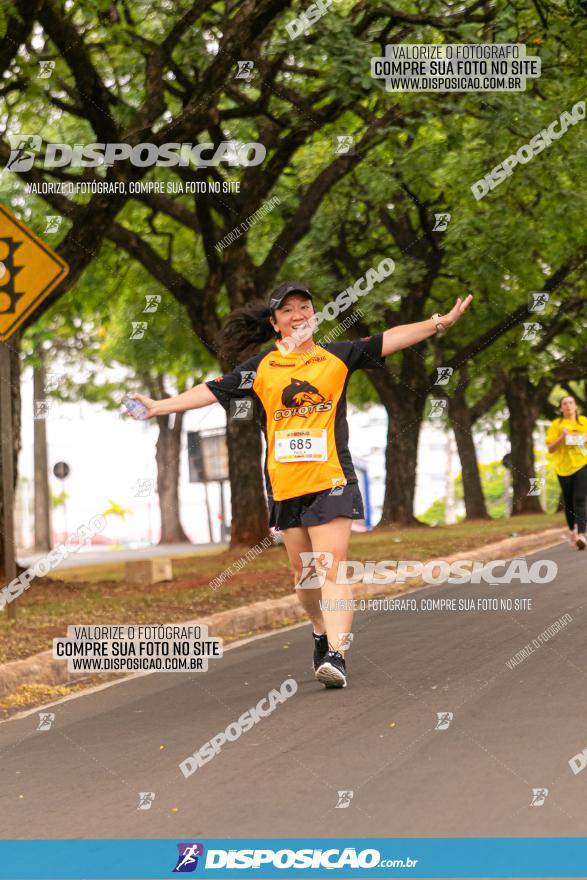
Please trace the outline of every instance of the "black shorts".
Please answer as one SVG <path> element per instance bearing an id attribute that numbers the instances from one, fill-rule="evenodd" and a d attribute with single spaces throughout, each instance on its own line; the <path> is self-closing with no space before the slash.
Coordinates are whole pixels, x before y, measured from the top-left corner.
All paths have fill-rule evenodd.
<path id="1" fill-rule="evenodd" d="M 271 501 L 269 507 L 269 525 L 277 530 L 321 525 L 341 516 L 356 520 L 365 518 L 361 494 L 357 482 L 352 482 L 344 486 L 320 491 L 280 501 Z"/>

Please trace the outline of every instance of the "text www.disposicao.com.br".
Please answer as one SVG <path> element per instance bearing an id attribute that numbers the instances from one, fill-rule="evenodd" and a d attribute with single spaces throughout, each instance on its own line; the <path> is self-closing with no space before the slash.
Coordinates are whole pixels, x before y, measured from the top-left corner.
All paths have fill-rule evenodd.
<path id="1" fill-rule="evenodd" d="M 101 658 L 69 658 L 72 671 L 81 672 L 139 671 L 194 671 L 202 669 L 202 657 L 162 657 L 154 658 L 145 657 L 139 658 Z"/>

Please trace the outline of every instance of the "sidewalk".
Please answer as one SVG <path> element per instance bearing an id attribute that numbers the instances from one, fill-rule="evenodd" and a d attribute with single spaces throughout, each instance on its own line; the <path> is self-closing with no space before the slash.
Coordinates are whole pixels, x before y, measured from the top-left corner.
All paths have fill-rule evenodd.
<path id="1" fill-rule="evenodd" d="M 154 545 L 134 548 L 125 547 L 120 549 L 115 546 L 91 547 L 87 550 L 83 548 L 66 558 L 52 570 L 52 575 L 63 569 L 79 568 L 80 566 L 99 565 L 109 565 L 115 563 L 154 558 L 165 556 L 173 557 L 194 555 L 203 550 L 214 549 L 221 551 L 229 546 L 225 543 L 212 543 L 198 544 L 183 543 L 177 544 Z M 30 567 L 38 560 L 45 557 L 47 553 L 38 553 L 34 554 L 18 556 L 18 563 L 26 568 Z"/>

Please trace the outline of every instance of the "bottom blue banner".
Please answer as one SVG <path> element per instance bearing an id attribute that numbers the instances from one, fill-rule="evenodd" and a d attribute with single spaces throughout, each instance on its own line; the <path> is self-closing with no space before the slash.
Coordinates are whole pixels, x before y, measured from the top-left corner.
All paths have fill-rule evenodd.
<path id="1" fill-rule="evenodd" d="M 148 880 L 174 877 L 182 874 L 203 878 L 346 878 L 350 877 L 375 878 L 514 878 L 587 877 L 587 837 L 573 838 L 434 838 L 278 839 L 140 840 L 20 840 L 0 841 L 0 880 Z"/>

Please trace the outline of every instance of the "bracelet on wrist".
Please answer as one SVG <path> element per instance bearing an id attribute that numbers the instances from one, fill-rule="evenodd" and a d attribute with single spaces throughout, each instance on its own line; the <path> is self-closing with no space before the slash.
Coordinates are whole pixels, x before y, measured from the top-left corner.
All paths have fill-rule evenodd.
<path id="1" fill-rule="evenodd" d="M 441 321 L 441 315 L 438 313 L 436 313 L 431 316 L 431 320 L 433 321 L 435 328 L 437 334 L 441 334 L 445 332 L 447 328 Z"/>

